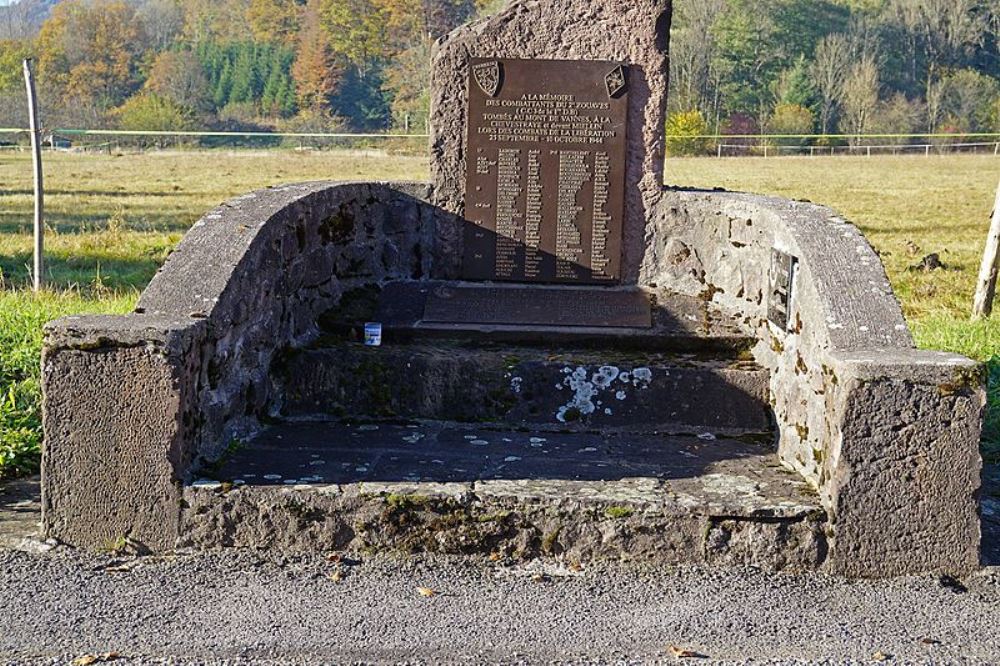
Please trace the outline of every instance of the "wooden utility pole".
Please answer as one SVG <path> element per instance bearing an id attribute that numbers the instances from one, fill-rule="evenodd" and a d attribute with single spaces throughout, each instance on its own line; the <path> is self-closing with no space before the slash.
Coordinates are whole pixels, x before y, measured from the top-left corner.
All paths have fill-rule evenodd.
<path id="1" fill-rule="evenodd" d="M 992 219 L 977 285 L 973 308 L 973 318 L 977 319 L 991 316 L 997 286 L 998 270 L 1000 266 L 1000 187 L 998 190 L 992 215 Z"/>
<path id="2" fill-rule="evenodd" d="M 37 101 L 34 78 L 31 66 L 31 58 L 24 59 L 23 66 L 27 93 L 29 112 L 29 122 L 33 159 L 34 183 L 34 264 L 33 285 L 36 292 L 40 291 L 44 285 L 44 203 L 42 153 L 42 139 L 37 107 Z"/>

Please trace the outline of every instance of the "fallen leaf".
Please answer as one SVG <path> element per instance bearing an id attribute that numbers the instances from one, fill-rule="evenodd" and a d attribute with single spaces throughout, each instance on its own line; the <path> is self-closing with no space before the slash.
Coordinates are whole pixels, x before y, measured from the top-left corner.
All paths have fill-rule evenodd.
<path id="1" fill-rule="evenodd" d="M 116 560 L 109 563 L 103 567 L 104 571 L 113 573 L 130 571 L 138 567 L 142 562 L 136 559 L 134 560 Z"/>
<path id="2" fill-rule="evenodd" d="M 574 572 L 581 572 L 584 568 L 582 564 L 578 561 L 572 561 L 568 566 L 569 569 Z"/>
<path id="3" fill-rule="evenodd" d="M 872 659 L 877 662 L 883 662 L 888 660 L 889 656 L 881 651 L 877 651 L 872 655 Z"/>
<path id="4" fill-rule="evenodd" d="M 494 552 L 490 554 L 489 559 L 492 562 L 496 562 L 500 561 L 503 557 L 504 556 L 500 553 L 498 552 Z"/>
<path id="5" fill-rule="evenodd" d="M 704 659 L 708 656 L 692 650 L 682 648 L 674 645 L 668 646 L 668 651 L 674 658 L 681 659 L 691 658 L 698 659 Z"/>
<path id="6" fill-rule="evenodd" d="M 93 664 L 100 662 L 109 662 L 117 660 L 120 655 L 116 652 L 109 652 L 97 655 L 90 654 L 79 657 L 75 659 L 71 662 L 72 666 L 90 666 Z"/>
<path id="7" fill-rule="evenodd" d="M 430 588 L 424 587 L 418 587 L 417 592 L 423 597 L 428 598 L 436 596 L 437 592 Z"/>
<path id="8" fill-rule="evenodd" d="M 344 575 L 342 571 L 338 570 L 333 572 L 329 575 L 330 580 L 336 583 L 340 582 L 344 579 Z"/>

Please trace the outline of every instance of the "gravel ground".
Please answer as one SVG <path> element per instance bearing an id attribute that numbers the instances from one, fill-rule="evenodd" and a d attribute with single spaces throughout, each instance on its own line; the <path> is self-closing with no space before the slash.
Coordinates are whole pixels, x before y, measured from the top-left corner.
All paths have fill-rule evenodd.
<path id="1" fill-rule="evenodd" d="M 822 576 L 773 575 L 754 570 L 655 569 L 613 564 L 594 565 L 575 572 L 552 562 L 516 567 L 480 560 L 433 557 L 359 557 L 337 563 L 320 556 L 282 557 L 242 551 L 143 558 L 89 555 L 24 539 L 13 548 L 9 533 L 6 549 L 0 544 L 0 663 L 63 664 L 86 655 L 118 654 L 114 664 L 228 664 L 504 662 L 639 662 L 679 660 L 670 646 L 704 655 L 705 659 L 683 659 L 696 663 L 866 663 L 885 658 L 895 663 L 1000 663 L 1000 568 L 990 567 L 961 581 L 925 576 L 885 581 L 848 581 Z"/>
<path id="2" fill-rule="evenodd" d="M 46 554 L 0 551 L 0 660 L 9 663 L 64 663 L 81 655 L 117 652 L 125 663 L 269 663 L 393 662 L 646 661 L 671 659 L 670 646 L 691 650 L 723 662 L 871 661 L 879 651 L 899 662 L 1000 663 L 1000 569 L 990 568 L 959 582 L 928 576 L 876 582 L 851 582 L 820 576 L 771 575 L 752 570 L 706 570 L 691 568 L 654 571 L 616 565 L 593 566 L 576 573 L 553 564 L 516 567 L 438 557 L 361 559 L 337 566 L 318 556 L 270 559 L 246 551 L 156 558 L 89 557 L 60 547 Z M 436 591 L 432 597 L 421 596 L 421 587 Z M 338 583 L 329 576 L 336 571 L 344 572 Z"/>

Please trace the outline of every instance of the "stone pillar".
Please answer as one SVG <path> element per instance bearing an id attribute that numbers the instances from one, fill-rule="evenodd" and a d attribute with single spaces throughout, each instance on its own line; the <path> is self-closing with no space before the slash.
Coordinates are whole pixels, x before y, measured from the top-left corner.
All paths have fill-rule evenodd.
<path id="1" fill-rule="evenodd" d="M 182 478 L 190 462 L 193 406 L 198 374 L 198 343 L 203 327 L 196 322 L 135 315 L 127 317 L 75 317 L 62 320 L 57 328 L 50 328 L 43 359 L 45 445 L 43 455 L 43 519 L 46 534 L 74 546 L 93 550 L 108 549 L 128 538 L 154 552 L 172 549 L 178 533 Z"/>
<path id="2" fill-rule="evenodd" d="M 823 493 L 831 499 L 829 511 L 835 537 L 829 560 L 833 572 L 853 577 L 883 577 L 929 571 L 959 575 L 973 571 L 979 566 L 980 524 L 976 508 L 982 468 L 978 447 L 986 398 L 980 366 L 967 358 L 938 352 L 881 350 L 834 354 L 839 385 L 831 419 L 834 425 L 829 464 L 830 479 Z"/>
<path id="3" fill-rule="evenodd" d="M 502 11 L 481 21 L 458 28 L 437 45 L 433 59 L 431 89 L 431 173 L 433 185 L 432 203 L 460 217 L 464 214 L 465 190 L 469 61 L 475 57 L 570 60 L 610 60 L 629 64 L 629 107 L 622 274 L 626 283 L 636 283 L 644 251 L 645 231 L 650 212 L 661 196 L 665 150 L 664 129 L 669 71 L 668 54 L 671 0 L 512 0 Z M 435 277 L 456 278 L 463 254 L 461 220 L 438 229 L 439 261 Z"/>

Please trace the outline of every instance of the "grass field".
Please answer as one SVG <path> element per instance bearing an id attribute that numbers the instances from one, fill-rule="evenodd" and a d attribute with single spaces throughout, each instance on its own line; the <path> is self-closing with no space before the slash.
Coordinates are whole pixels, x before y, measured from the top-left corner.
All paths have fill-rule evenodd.
<path id="1" fill-rule="evenodd" d="M 31 171 L 27 154 L 0 154 L 0 476 L 31 471 L 37 464 L 39 437 L 38 356 L 43 322 L 64 314 L 86 312 L 126 312 L 188 227 L 208 209 L 233 195 L 282 182 L 336 179 L 424 180 L 427 172 L 426 158 L 372 153 L 267 151 L 253 152 L 212 151 L 113 156 L 46 154 L 48 293 L 37 297 L 23 290 L 30 277 Z M 984 361 L 1000 357 L 1000 318 L 973 325 L 967 317 L 1000 168 L 1000 159 L 987 156 L 936 157 L 668 159 L 668 184 L 753 191 L 824 203 L 836 208 L 864 230 L 881 255 L 921 346 L 956 351 Z M 986 441 L 1000 442 L 1000 360 L 991 367 L 995 406 Z M 937 252 L 948 268 L 931 272 L 910 270 L 924 255 Z M 1000 456 L 1000 445 L 986 443 L 985 450 L 989 457 Z"/>

